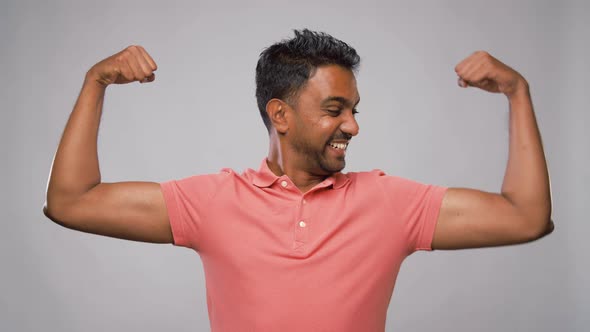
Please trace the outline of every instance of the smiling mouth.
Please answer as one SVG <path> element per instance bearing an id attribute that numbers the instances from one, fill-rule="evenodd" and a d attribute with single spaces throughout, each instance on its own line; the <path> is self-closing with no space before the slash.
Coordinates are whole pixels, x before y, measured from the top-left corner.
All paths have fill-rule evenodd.
<path id="1" fill-rule="evenodd" d="M 346 150 L 347 147 L 349 143 L 348 142 L 344 143 L 336 143 L 333 142 L 328 144 L 328 145 L 336 149 L 345 150 Z"/>

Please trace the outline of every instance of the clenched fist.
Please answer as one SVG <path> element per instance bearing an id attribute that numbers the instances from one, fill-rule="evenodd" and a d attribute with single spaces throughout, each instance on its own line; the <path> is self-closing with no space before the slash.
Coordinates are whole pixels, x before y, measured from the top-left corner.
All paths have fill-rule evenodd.
<path id="1" fill-rule="evenodd" d="M 93 66 L 87 73 L 87 78 L 95 81 L 106 87 L 111 84 L 123 84 L 137 81 L 141 83 L 155 81 L 155 76 L 154 71 L 157 70 L 157 65 L 150 55 L 146 52 L 144 48 L 140 46 L 130 46 L 119 52 L 101 61 Z"/>
<path id="2" fill-rule="evenodd" d="M 485 51 L 477 51 L 462 61 L 455 67 L 455 71 L 459 77 L 458 82 L 459 86 L 464 87 L 473 86 L 489 92 L 502 93 L 511 98 L 517 91 L 529 88 L 526 80 L 516 71 L 498 60 Z"/>

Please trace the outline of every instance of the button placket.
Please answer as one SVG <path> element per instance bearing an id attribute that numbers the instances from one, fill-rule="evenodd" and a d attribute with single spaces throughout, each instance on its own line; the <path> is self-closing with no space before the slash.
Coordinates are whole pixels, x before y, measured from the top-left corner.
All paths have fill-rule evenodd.
<path id="1" fill-rule="evenodd" d="M 307 211 L 309 210 L 309 205 L 304 195 L 300 201 L 299 208 L 299 212 L 295 221 L 295 239 L 297 246 L 295 247 L 299 248 L 308 241 L 309 231 L 310 222 L 309 221 L 310 217 Z"/>

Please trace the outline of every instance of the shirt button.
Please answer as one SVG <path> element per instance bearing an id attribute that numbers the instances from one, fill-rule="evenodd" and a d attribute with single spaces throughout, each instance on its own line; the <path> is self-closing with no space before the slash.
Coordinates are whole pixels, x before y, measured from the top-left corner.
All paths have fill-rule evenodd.
<path id="1" fill-rule="evenodd" d="M 289 185 L 288 184 L 287 181 L 281 181 L 281 186 L 285 188 Z"/>
<path id="2" fill-rule="evenodd" d="M 302 228 L 306 227 L 306 223 L 304 221 L 300 221 L 299 224 L 300 227 Z"/>
<path id="3" fill-rule="evenodd" d="M 306 202 L 305 198 L 302 202 L 303 204 L 307 204 L 307 200 Z"/>

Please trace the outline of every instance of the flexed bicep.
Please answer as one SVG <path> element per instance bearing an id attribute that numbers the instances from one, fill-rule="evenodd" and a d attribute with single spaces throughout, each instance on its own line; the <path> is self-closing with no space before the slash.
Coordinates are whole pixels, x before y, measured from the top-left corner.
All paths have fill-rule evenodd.
<path id="1" fill-rule="evenodd" d="M 89 233 L 130 240 L 158 243 L 173 243 L 172 234 L 163 195 L 159 183 L 147 182 L 122 182 L 118 183 L 102 183 L 75 199 L 53 202 L 55 208 L 50 211 L 45 209 L 46 216 L 65 227 Z"/>

